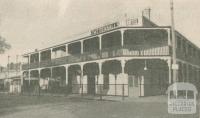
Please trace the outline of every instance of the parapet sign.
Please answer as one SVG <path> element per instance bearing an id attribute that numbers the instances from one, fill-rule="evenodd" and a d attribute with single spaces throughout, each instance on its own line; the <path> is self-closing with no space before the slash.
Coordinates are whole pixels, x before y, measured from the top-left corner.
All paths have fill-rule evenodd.
<path id="1" fill-rule="evenodd" d="M 91 30 L 91 35 L 95 35 L 108 31 L 113 29 L 119 26 L 119 22 L 114 22 L 116 23 L 109 24 L 93 30 Z"/>
<path id="2" fill-rule="evenodd" d="M 138 26 L 139 24 L 139 19 L 138 18 L 134 18 L 132 19 L 127 19 L 119 22 L 115 22 L 101 27 L 97 28 L 93 30 L 91 30 L 91 35 L 95 35 L 100 34 L 104 32 L 109 31 L 118 27 L 125 26 Z"/>

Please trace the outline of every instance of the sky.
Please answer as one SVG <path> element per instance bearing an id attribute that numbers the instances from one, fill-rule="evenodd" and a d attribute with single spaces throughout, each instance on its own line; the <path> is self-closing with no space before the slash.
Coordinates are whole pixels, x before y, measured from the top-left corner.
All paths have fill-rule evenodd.
<path id="1" fill-rule="evenodd" d="M 48 47 L 65 42 L 71 39 L 87 32 L 90 30 L 107 23 L 115 21 L 125 15 L 137 17 L 140 16 L 143 9 L 151 7 L 151 20 L 159 25 L 170 25 L 170 0 L 0 0 L 0 35 L 6 38 L 7 42 L 11 44 L 12 48 L 4 54 L 0 54 L 0 65 L 5 65 L 8 63 L 7 58 L 10 54 L 10 61 L 15 62 L 16 60 L 16 55 L 21 55 L 25 53 L 33 51 L 36 49 L 40 49 Z M 174 0 L 174 4 L 175 10 L 174 14 L 175 16 L 175 28 L 179 31 L 191 41 L 200 47 L 200 39 L 199 41 L 200 28 L 197 26 L 200 26 L 200 14 L 199 16 L 200 8 L 200 0 Z"/>

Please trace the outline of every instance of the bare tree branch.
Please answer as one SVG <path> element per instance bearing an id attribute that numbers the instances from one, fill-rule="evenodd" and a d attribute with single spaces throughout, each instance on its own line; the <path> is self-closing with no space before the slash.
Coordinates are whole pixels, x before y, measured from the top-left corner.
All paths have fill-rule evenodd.
<path id="1" fill-rule="evenodd" d="M 0 36 L 0 54 L 4 54 L 3 53 L 11 48 L 11 45 L 6 42 L 5 38 L 4 38 Z"/>

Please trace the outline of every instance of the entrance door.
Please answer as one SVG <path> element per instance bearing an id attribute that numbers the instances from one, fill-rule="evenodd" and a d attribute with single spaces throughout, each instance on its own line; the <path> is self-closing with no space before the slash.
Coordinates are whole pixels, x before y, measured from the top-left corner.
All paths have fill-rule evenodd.
<path id="1" fill-rule="evenodd" d="M 94 96 L 95 92 L 95 75 L 89 75 L 91 76 L 88 75 L 87 83 L 88 83 L 87 89 L 88 93 L 89 94 L 93 94 Z"/>
<path id="2" fill-rule="evenodd" d="M 136 75 L 129 75 L 129 79 L 128 84 L 129 82 L 129 96 L 132 97 L 139 97 L 140 95 L 140 85 L 139 80 L 140 82 L 140 76 Z"/>
<path id="3" fill-rule="evenodd" d="M 69 74 L 68 77 L 68 93 L 72 93 L 72 88 L 73 86 L 72 79 L 74 79 L 72 74 Z"/>

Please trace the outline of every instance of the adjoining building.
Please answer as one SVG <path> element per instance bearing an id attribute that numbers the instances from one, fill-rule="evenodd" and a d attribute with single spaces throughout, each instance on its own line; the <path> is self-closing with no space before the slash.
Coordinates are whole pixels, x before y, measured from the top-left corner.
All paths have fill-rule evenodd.
<path id="1" fill-rule="evenodd" d="M 16 94 L 21 93 L 21 74 L 20 69 L 21 65 L 20 63 L 14 64 L 15 63 L 11 63 L 6 66 L 8 67 L 0 67 L 0 92 L 7 93 L 11 93 Z"/>
<path id="2" fill-rule="evenodd" d="M 172 78 L 172 51 L 171 30 L 171 26 L 159 26 L 149 20 L 145 17 L 130 19 L 125 19 L 92 30 L 90 35 L 79 39 L 32 52 L 23 55 L 23 57 L 27 59 L 27 63 L 23 64 L 22 69 L 23 76 L 22 80 L 24 92 L 34 92 L 65 93 L 89 94 L 96 95 L 101 94 L 105 95 L 122 96 L 120 95 L 129 96 L 148 96 L 164 94 L 170 84 L 174 82 Z M 178 32 L 176 32 L 176 37 L 177 45 L 176 49 L 177 55 L 177 62 L 179 66 L 178 73 L 178 81 L 183 82 L 189 82 L 199 86 L 200 78 L 200 49 Z"/>

